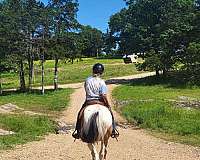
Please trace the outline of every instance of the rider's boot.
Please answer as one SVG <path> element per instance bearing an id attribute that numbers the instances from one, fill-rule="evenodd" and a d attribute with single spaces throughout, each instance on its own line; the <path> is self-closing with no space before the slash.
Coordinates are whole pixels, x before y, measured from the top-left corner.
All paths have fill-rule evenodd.
<path id="1" fill-rule="evenodd" d="M 80 137 L 81 124 L 81 120 L 79 119 L 77 119 L 76 127 L 74 132 L 72 133 L 72 137 L 76 139 L 79 139 Z"/>
<path id="2" fill-rule="evenodd" d="M 111 110 L 109 111 L 111 111 L 112 119 L 112 128 L 113 128 L 111 136 L 113 138 L 115 138 L 119 137 L 119 133 L 117 129 L 116 130 L 116 126 L 113 114 Z"/>
<path id="3" fill-rule="evenodd" d="M 113 138 L 118 138 L 119 137 L 119 133 L 117 129 L 115 128 L 113 128 L 111 136 Z"/>

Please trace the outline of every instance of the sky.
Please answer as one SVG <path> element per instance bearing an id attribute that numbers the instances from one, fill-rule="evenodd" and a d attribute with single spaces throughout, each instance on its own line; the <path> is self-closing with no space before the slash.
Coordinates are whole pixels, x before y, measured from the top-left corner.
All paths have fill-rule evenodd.
<path id="1" fill-rule="evenodd" d="M 101 31 L 106 32 L 106 30 L 108 27 L 108 23 L 110 16 L 118 12 L 123 8 L 125 7 L 125 2 L 122 0 L 79 0 L 79 10 L 77 16 L 79 23 L 85 25 L 91 25 L 91 26 L 101 30 Z"/>
<path id="2" fill-rule="evenodd" d="M 79 4 L 79 10 L 77 14 L 77 18 L 80 24 L 87 25 L 89 25 L 98 29 L 102 31 L 102 32 L 106 32 L 106 30 L 108 27 L 108 23 L 110 16 L 118 12 L 123 8 L 125 7 L 125 2 L 122 0 L 78 0 Z M 45 3 L 47 3 L 48 0 L 41 0 Z"/>

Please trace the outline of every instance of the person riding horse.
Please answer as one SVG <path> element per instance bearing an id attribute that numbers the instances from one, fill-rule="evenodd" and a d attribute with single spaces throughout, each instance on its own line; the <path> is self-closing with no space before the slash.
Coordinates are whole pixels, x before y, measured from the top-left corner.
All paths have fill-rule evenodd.
<path id="1" fill-rule="evenodd" d="M 85 90 L 86 94 L 86 99 L 79 112 L 77 118 L 76 126 L 75 130 L 72 135 L 75 139 L 79 139 L 81 135 L 81 127 L 84 109 L 89 105 L 99 104 L 107 107 L 111 113 L 112 117 L 112 128 L 113 128 L 111 136 L 112 138 L 116 138 L 119 136 L 119 132 L 117 131 L 113 114 L 109 103 L 107 99 L 107 94 L 108 90 L 104 80 L 103 80 L 99 77 L 103 74 L 104 70 L 104 66 L 102 64 L 98 63 L 93 66 L 93 75 L 87 78 L 84 85 Z"/>

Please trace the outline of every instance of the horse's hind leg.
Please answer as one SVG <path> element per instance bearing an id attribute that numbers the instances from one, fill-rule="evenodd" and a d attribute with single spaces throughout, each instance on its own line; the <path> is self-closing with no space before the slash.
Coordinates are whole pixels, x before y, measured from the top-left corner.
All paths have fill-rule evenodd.
<path id="1" fill-rule="evenodd" d="M 108 141 L 112 132 L 112 127 L 110 127 L 108 131 L 107 132 L 107 133 L 104 137 L 104 148 L 105 146 L 104 153 L 104 160 L 106 160 L 107 152 Z"/>
<path id="2" fill-rule="evenodd" d="M 100 160 L 103 160 L 104 159 L 105 151 L 105 146 L 104 141 L 101 141 L 101 149 L 99 154 Z"/>
<path id="3" fill-rule="evenodd" d="M 95 160 L 99 160 L 99 156 L 96 149 L 95 145 L 92 143 L 88 143 L 88 146 L 90 150 L 92 155 L 92 159 Z"/>
<path id="4" fill-rule="evenodd" d="M 104 143 L 105 147 L 104 156 L 104 160 L 106 160 L 107 152 L 108 140 L 108 138 L 105 138 Z"/>

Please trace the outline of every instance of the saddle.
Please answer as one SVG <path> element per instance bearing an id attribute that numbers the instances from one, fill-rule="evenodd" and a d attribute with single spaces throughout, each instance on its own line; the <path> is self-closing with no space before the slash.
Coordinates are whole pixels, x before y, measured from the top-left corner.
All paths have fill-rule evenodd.
<path id="1" fill-rule="evenodd" d="M 92 100 L 84 102 L 86 103 L 86 106 L 90 105 L 99 104 L 105 106 L 105 103 L 99 100 Z"/>
<path id="2" fill-rule="evenodd" d="M 79 115 L 79 118 L 81 121 L 82 122 L 84 110 L 85 110 L 87 106 L 91 105 L 98 104 L 105 106 L 107 105 L 103 102 L 99 100 L 88 100 L 90 101 L 85 101 L 85 102 L 82 107 Z"/>
<path id="3" fill-rule="evenodd" d="M 101 100 L 103 101 L 99 100 L 93 100 L 85 101 L 85 102 L 82 106 L 81 110 L 80 110 L 77 118 L 76 129 L 73 133 L 72 135 L 75 139 L 79 139 L 80 137 L 80 131 L 83 125 L 83 121 L 84 115 L 83 117 L 84 113 L 83 115 L 85 108 L 86 110 L 87 106 L 91 105 L 98 104 L 105 106 L 110 110 L 112 116 L 113 122 L 114 120 L 113 114 L 109 105 L 108 101 L 107 101 L 103 99 Z M 115 127 L 112 132 L 111 138 L 112 136 L 112 138 L 116 138 L 116 140 L 119 135 L 119 133 L 116 129 Z"/>

